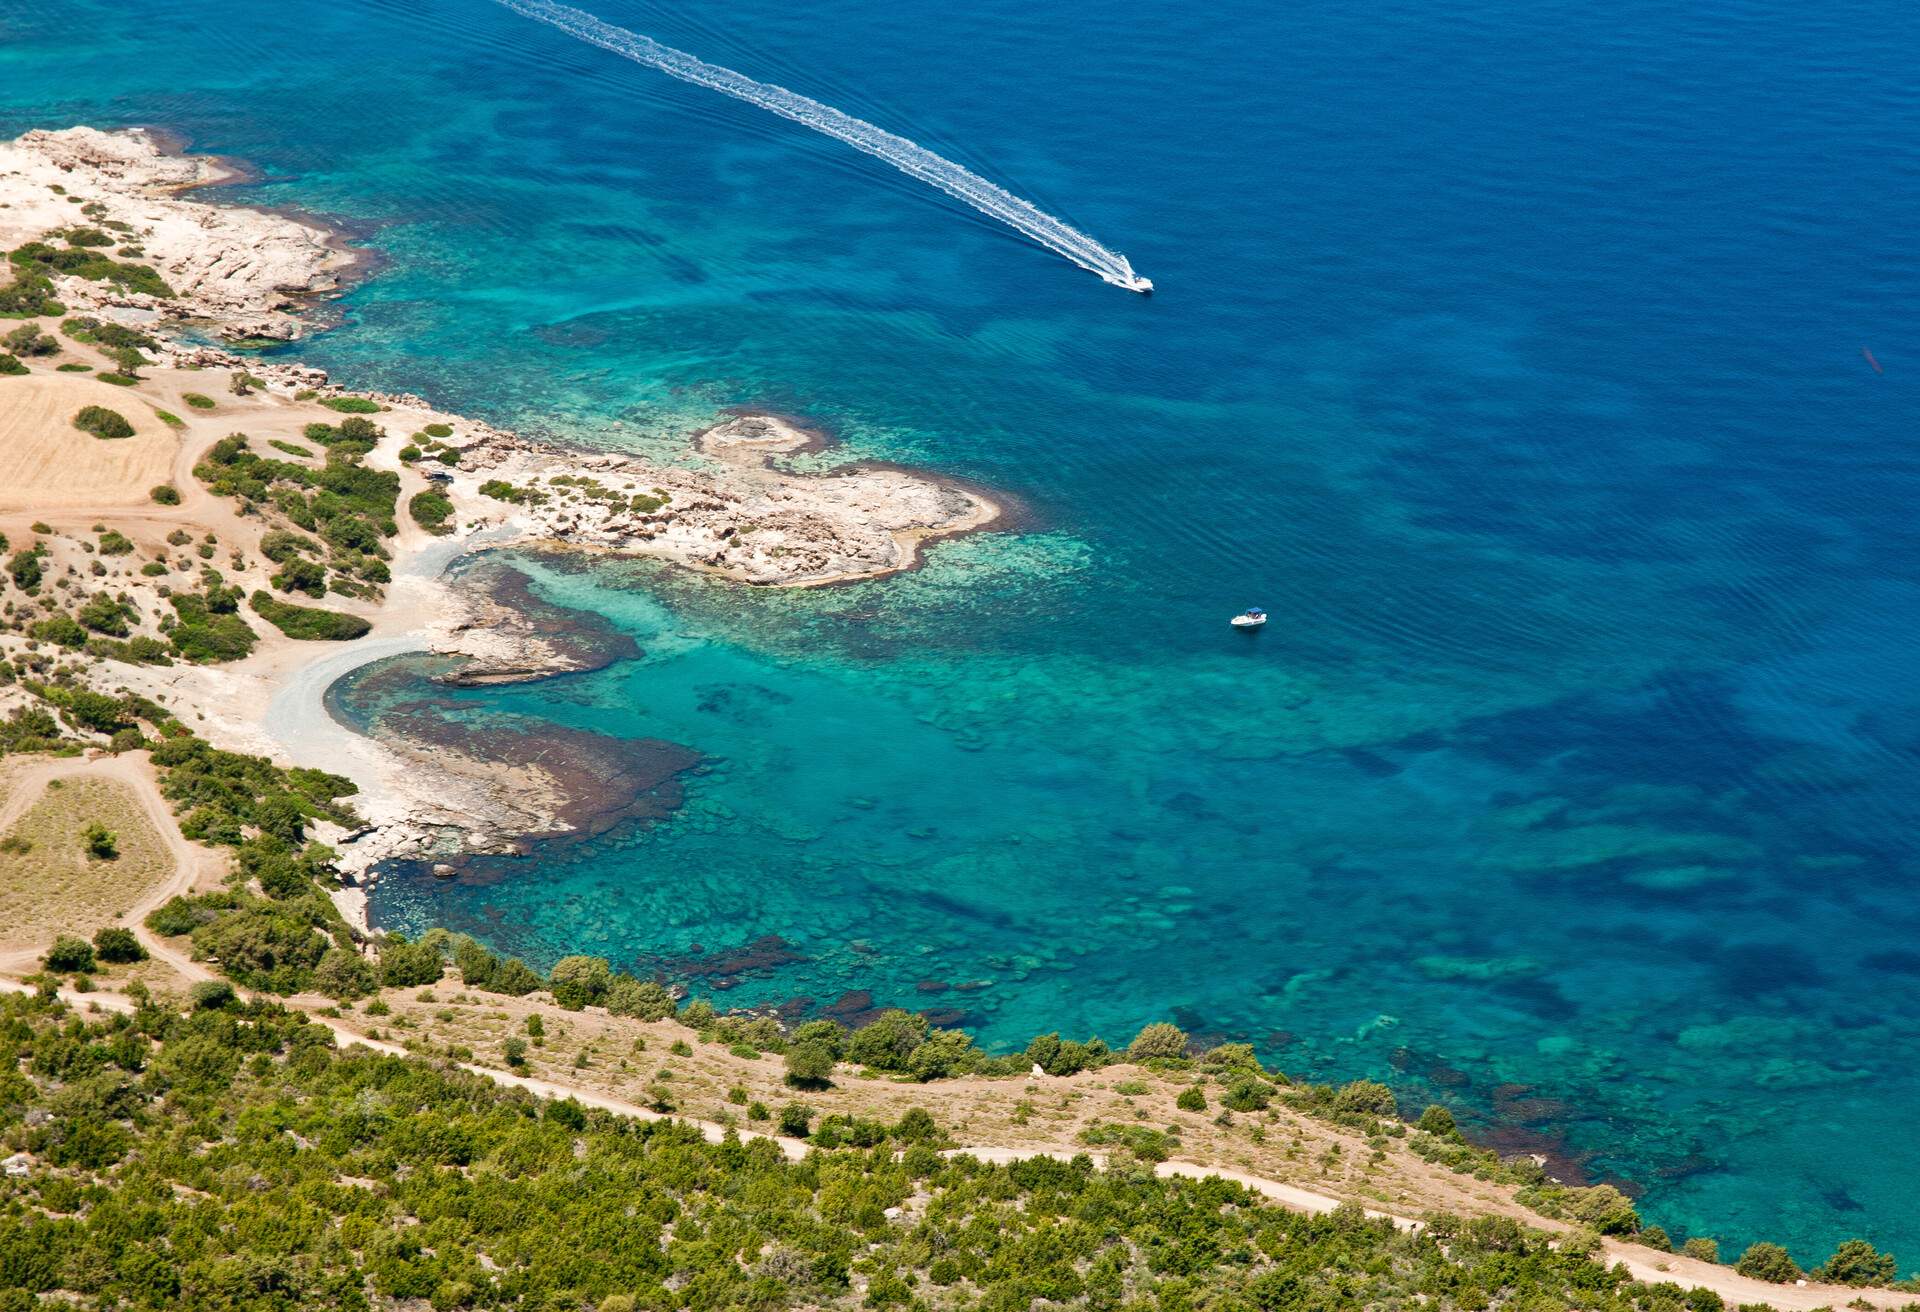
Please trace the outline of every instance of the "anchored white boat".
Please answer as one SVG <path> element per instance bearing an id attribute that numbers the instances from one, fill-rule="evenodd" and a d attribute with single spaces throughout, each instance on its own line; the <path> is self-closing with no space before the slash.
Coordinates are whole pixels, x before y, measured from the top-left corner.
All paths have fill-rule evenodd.
<path id="1" fill-rule="evenodd" d="M 1253 607 L 1232 618 L 1230 622 L 1233 627 L 1244 630 L 1254 630 L 1266 624 L 1268 618 L 1267 613 L 1261 608 Z"/>

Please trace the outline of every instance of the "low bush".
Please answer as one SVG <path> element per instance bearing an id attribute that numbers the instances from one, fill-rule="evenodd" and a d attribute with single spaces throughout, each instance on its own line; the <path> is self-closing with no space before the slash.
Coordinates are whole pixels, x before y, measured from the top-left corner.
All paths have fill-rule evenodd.
<path id="1" fill-rule="evenodd" d="M 32 357 L 51 355 L 58 352 L 59 345 L 56 339 L 42 332 L 36 324 L 26 323 L 15 328 L 0 338 L 0 346 L 4 346 L 7 351 L 21 356 Z"/>
<path id="2" fill-rule="evenodd" d="M 1759 1242 L 1748 1247 L 1739 1258 L 1735 1269 L 1741 1275 L 1773 1283 L 1790 1283 L 1803 1275 L 1785 1248 L 1775 1243 Z"/>
<path id="3" fill-rule="evenodd" d="M 92 822 L 83 831 L 83 842 L 89 857 L 100 860 L 113 860 L 119 857 L 118 838 L 114 832 L 98 822 Z"/>
<path id="4" fill-rule="evenodd" d="M 340 413 L 360 415 L 378 413 L 383 409 L 379 403 L 360 397 L 345 396 L 325 399 L 320 403 L 326 407 Z"/>
<path id="5" fill-rule="evenodd" d="M 1189 1042 L 1187 1034 L 1171 1023 L 1157 1022 L 1145 1026 L 1128 1046 L 1127 1055 L 1130 1060 L 1137 1062 L 1159 1059 L 1171 1059 L 1185 1056 Z"/>
<path id="6" fill-rule="evenodd" d="M 131 930 L 121 927 L 107 927 L 97 931 L 92 942 L 95 955 L 100 962 L 117 964 L 137 962 L 146 959 L 148 954 Z"/>
<path id="7" fill-rule="evenodd" d="M 71 421 L 74 427 L 95 437 L 105 440 L 129 438 L 135 435 L 135 428 L 124 416 L 113 410 L 95 405 L 89 405 L 78 411 Z"/>
<path id="8" fill-rule="evenodd" d="M 94 948 L 86 940 L 71 936 L 59 936 L 43 959 L 46 970 L 59 973 L 92 972 L 96 966 Z"/>
<path id="9" fill-rule="evenodd" d="M 434 490 L 425 490 L 414 495 L 408 502 L 409 513 L 416 523 L 436 534 L 444 534 L 451 531 L 446 522 L 455 510 L 452 501 L 442 493 Z"/>
<path id="10" fill-rule="evenodd" d="M 161 484 L 150 489 L 150 498 L 155 502 L 162 505 L 173 506 L 181 504 L 181 496 L 177 488 L 170 484 Z"/>
<path id="11" fill-rule="evenodd" d="M 306 641 L 350 641 L 365 635 L 371 627 L 368 621 L 360 617 L 329 609 L 295 605 L 277 600 L 264 590 L 256 590 L 249 599 L 250 608 L 290 638 Z"/>

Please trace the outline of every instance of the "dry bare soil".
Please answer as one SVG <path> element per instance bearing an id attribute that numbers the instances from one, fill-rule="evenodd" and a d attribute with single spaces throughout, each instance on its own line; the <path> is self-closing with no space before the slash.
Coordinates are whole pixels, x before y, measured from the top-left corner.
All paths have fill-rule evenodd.
<path id="1" fill-rule="evenodd" d="M 22 785 L 17 769 L 0 776 L 0 818 L 26 801 L 23 813 L 0 835 L 0 962 L 16 965 L 16 957 L 34 961 L 59 934 L 90 935 L 100 927 L 112 924 L 173 875 L 176 864 L 164 841 L 145 817 L 139 800 L 124 782 L 94 778 L 67 778 Z M 88 854 L 82 834 L 88 825 L 97 821 L 116 833 L 120 856 L 104 861 Z"/>
<path id="2" fill-rule="evenodd" d="M 152 406 L 129 390 L 79 375 L 36 372 L 28 376 L 0 377 L 0 510 L 33 511 L 86 507 L 140 506 L 149 504 L 150 488 L 170 480 L 179 443 L 173 429 L 158 418 Z M 133 438 L 102 440 L 72 426 L 74 414 L 92 404 L 124 415 L 136 431 Z"/>

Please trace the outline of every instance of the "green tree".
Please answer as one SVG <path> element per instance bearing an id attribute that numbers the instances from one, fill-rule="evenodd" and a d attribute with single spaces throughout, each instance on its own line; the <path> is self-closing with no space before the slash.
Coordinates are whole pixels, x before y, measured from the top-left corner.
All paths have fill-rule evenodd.
<path id="1" fill-rule="evenodd" d="M 1681 1250 L 1684 1255 L 1694 1259 L 1717 1264 L 1720 1260 L 1718 1244 L 1714 1239 L 1706 1237 L 1693 1237 L 1686 1240 Z"/>
<path id="2" fill-rule="evenodd" d="M 121 927 L 105 927 L 96 932 L 93 941 L 94 952 L 99 961 L 109 963 L 130 963 L 145 960 L 148 954 L 131 930 Z"/>
<path id="3" fill-rule="evenodd" d="M 543 981 L 525 962 L 516 957 L 503 961 L 488 987 L 489 991 L 508 996 L 524 996 L 542 987 Z"/>
<path id="4" fill-rule="evenodd" d="M 444 963 L 437 948 L 430 943 L 409 943 L 401 936 L 394 936 L 381 944 L 379 955 L 380 977 L 383 987 L 413 987 L 437 983 L 441 977 Z"/>
<path id="5" fill-rule="evenodd" d="M 89 857 L 100 860 L 116 860 L 119 854 L 117 834 L 96 821 L 88 824 L 83 833 L 83 841 Z"/>
<path id="6" fill-rule="evenodd" d="M 850 1060 L 877 1070 L 905 1072 L 913 1053 L 927 1037 L 928 1024 L 924 1016 L 891 1008 L 852 1034 L 847 1047 L 847 1055 Z"/>
<path id="7" fill-rule="evenodd" d="M 237 995 L 231 984 L 224 980 L 204 980 L 196 983 L 189 989 L 189 1003 L 196 1010 L 220 1010 L 233 1005 L 237 1000 Z"/>
<path id="8" fill-rule="evenodd" d="M 1417 1123 L 1417 1129 L 1440 1138 L 1451 1138 L 1458 1133 L 1456 1120 L 1448 1109 L 1438 1104 L 1429 1104 L 1422 1113 Z"/>
<path id="9" fill-rule="evenodd" d="M 95 969 L 95 950 L 86 940 L 71 936 L 59 936 L 45 956 L 44 963 L 47 970 L 55 972 L 90 972 Z"/>
<path id="10" fill-rule="evenodd" d="M 1343 1085 L 1336 1093 L 1333 1106 L 1336 1111 L 1389 1117 L 1397 1114 L 1397 1103 L 1390 1089 L 1383 1084 L 1374 1081 L 1360 1080 Z"/>
<path id="11" fill-rule="evenodd" d="M 1131 1061 L 1142 1062 L 1157 1059 L 1171 1059 L 1185 1056 L 1190 1042 L 1189 1036 L 1175 1025 L 1165 1022 L 1154 1022 L 1142 1028 L 1129 1045 L 1126 1054 Z"/>
<path id="12" fill-rule="evenodd" d="M 1831 1258 L 1814 1272 L 1815 1277 L 1828 1282 L 1853 1286 L 1890 1285 L 1897 1277 L 1896 1261 L 1892 1255 L 1879 1252 L 1868 1240 L 1851 1239 L 1840 1244 Z"/>
<path id="13" fill-rule="evenodd" d="M 666 987 L 652 980 L 640 980 L 631 975 L 620 973 L 614 976 L 605 993 L 605 1004 L 610 1014 L 634 1017 L 648 1021 L 665 1019 L 673 1014 L 676 1005 L 673 995 Z"/>
<path id="14" fill-rule="evenodd" d="M 1802 1273 L 1784 1248 L 1778 1244 L 1767 1242 L 1757 1242 L 1744 1251 L 1736 1264 L 1736 1270 L 1741 1275 L 1774 1283 L 1789 1283 L 1800 1278 Z"/>
<path id="15" fill-rule="evenodd" d="M 1252 1076 L 1243 1075 L 1233 1080 L 1222 1097 L 1223 1105 L 1233 1111 L 1248 1112 L 1266 1109 L 1272 1099 L 1272 1088 L 1264 1081 Z"/>
<path id="16" fill-rule="evenodd" d="M 788 1047 L 784 1057 L 787 1083 L 798 1087 L 817 1087 L 829 1082 L 836 1062 L 832 1050 L 823 1043 L 810 1041 L 792 1043 Z"/>
<path id="17" fill-rule="evenodd" d="M 612 974 L 609 962 L 605 958 L 583 955 L 570 955 L 560 959 L 549 973 L 548 986 L 558 1004 L 570 1010 L 578 1010 L 601 1001 L 611 982 Z"/>
<path id="18" fill-rule="evenodd" d="M 335 946 L 325 952 L 313 969 L 313 987 L 324 995 L 339 1001 L 350 1001 L 364 996 L 376 989 L 377 981 L 373 967 L 355 952 L 347 948 Z"/>

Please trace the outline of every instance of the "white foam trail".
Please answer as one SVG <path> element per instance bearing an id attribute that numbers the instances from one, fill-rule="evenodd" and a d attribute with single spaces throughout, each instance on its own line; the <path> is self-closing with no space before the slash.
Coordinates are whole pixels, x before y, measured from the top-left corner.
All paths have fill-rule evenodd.
<path id="1" fill-rule="evenodd" d="M 1023 199 L 911 141 L 797 93 L 712 64 L 554 0 L 498 0 L 510 10 L 555 27 L 575 37 L 688 82 L 713 89 L 765 109 L 844 142 L 938 188 L 1011 227 L 1113 285 L 1141 293 L 1152 291 L 1152 282 L 1135 273 L 1125 257 Z"/>

